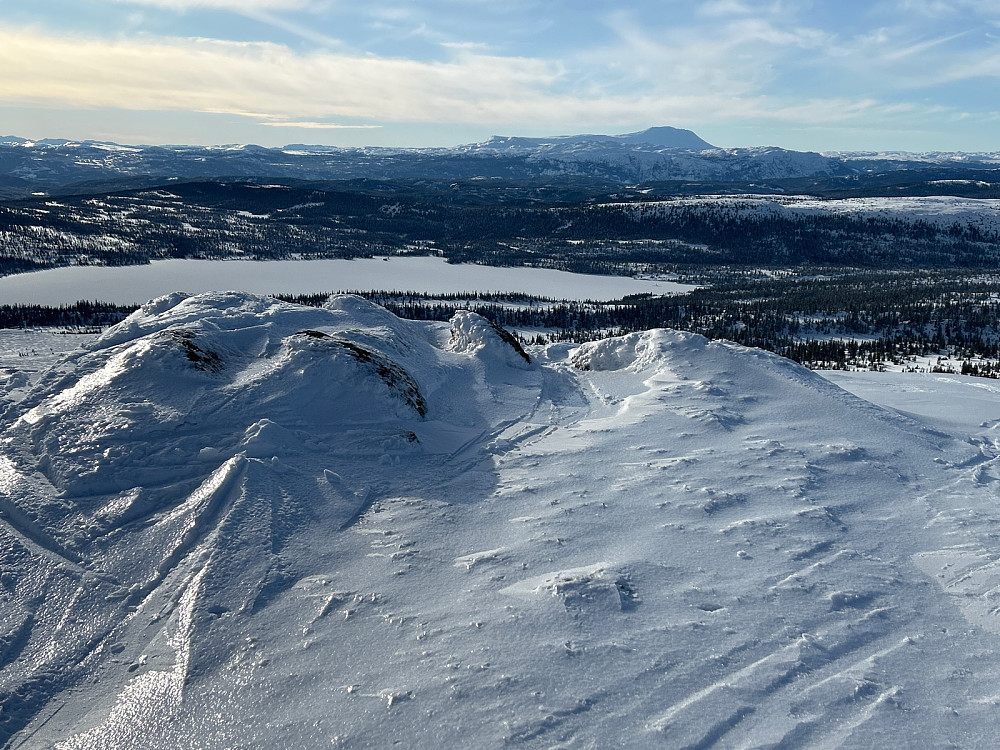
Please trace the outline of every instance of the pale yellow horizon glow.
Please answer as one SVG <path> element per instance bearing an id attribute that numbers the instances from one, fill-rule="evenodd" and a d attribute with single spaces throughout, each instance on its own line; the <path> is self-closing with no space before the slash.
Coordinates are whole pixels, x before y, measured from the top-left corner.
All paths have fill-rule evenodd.
<path id="1" fill-rule="evenodd" d="M 619 93 L 591 86 L 584 92 L 565 91 L 565 72 L 559 63 L 535 58 L 495 56 L 461 48 L 447 61 L 422 61 L 325 51 L 301 52 L 271 42 L 238 42 L 201 38 L 146 38 L 130 40 L 44 33 L 36 29 L 0 28 L 0 67 L 18 73 L 0 78 L 0 102 L 6 105 L 87 110 L 108 109 L 156 112 L 195 112 L 246 117 L 266 127 L 339 130 L 380 128 L 389 123 L 449 123 L 463 125 L 531 123 L 532 127 L 560 128 L 569 123 L 578 128 L 605 127 L 638 122 L 684 124 L 703 120 L 766 119 L 824 126 L 861 117 L 898 117 L 899 104 L 889 108 L 872 99 L 818 98 L 806 101 L 764 96 L 727 86 L 724 93 L 706 91 L 702 79 L 677 80 L 657 90 Z"/>

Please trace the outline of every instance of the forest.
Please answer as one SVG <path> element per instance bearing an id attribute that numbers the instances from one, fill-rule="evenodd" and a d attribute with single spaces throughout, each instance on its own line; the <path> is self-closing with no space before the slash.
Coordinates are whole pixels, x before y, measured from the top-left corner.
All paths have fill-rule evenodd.
<path id="1" fill-rule="evenodd" d="M 664 196 L 654 188 L 619 187 L 606 194 L 585 191 L 579 183 L 530 184 L 513 181 L 468 180 L 451 183 L 350 180 L 337 183 L 175 182 L 166 186 L 93 194 L 46 196 L 0 202 L 0 276 L 72 264 L 129 265 L 167 258 L 259 259 L 346 258 L 432 253 L 454 263 L 543 267 L 577 272 L 625 275 L 663 274 L 700 287 L 673 297 L 635 297 L 603 303 L 460 294 L 432 297 L 391 292 L 360 292 L 404 318 L 447 320 L 458 308 L 472 309 L 532 342 L 577 341 L 657 327 L 670 327 L 773 351 L 811 367 L 876 368 L 941 354 L 959 362 L 966 373 L 995 377 L 1000 371 L 1000 213 L 990 200 L 956 212 L 950 198 L 909 199 L 917 203 L 813 201 L 808 210 L 795 210 L 802 198 L 755 195 Z M 60 307 L 0 305 L 0 327 L 59 326 L 69 330 L 96 330 L 120 320 L 132 310 L 95 300 Z M 322 305 L 325 294 L 292 301 Z"/>
<path id="2" fill-rule="evenodd" d="M 996 378 L 1000 372 L 1000 276 L 970 271 L 895 271 L 810 267 L 798 273 L 777 274 L 749 268 L 728 267 L 711 269 L 711 284 L 682 295 L 666 297 L 635 296 L 611 302 L 569 302 L 518 295 L 471 294 L 429 295 L 383 291 L 355 292 L 408 319 L 446 321 L 459 309 L 471 309 L 499 325 L 516 332 L 524 343 L 577 342 L 657 327 L 669 327 L 772 351 L 812 368 L 881 369 L 890 364 L 905 365 L 911 358 L 944 355 L 960 362 L 964 373 Z M 124 319 L 135 308 L 85 300 L 67 306 L 0 305 L 0 328 L 55 326 L 74 331 L 96 330 Z M 327 294 L 280 297 L 295 303 L 318 306 L 327 300 Z M 690 280 L 709 280 L 695 269 L 688 269 Z"/>
<path id="3" fill-rule="evenodd" d="M 437 254 L 452 262 L 471 262 L 499 266 L 531 266 L 602 274 L 669 273 L 684 265 L 804 266 L 829 265 L 876 269 L 909 268 L 994 268 L 1000 260 L 1000 230 L 994 225 L 858 211 L 798 213 L 773 209 L 773 205 L 717 199 L 642 201 L 640 193 L 571 202 L 523 197 L 504 200 L 505 188 L 444 198 L 437 187 L 423 198 L 411 187 L 404 196 L 352 183 L 333 188 L 210 182 L 173 184 L 168 187 L 85 196 L 43 197 L 0 203 L 0 275 L 71 264 L 130 265 L 168 258 L 245 258 L 249 259 L 348 258 L 409 254 Z"/>

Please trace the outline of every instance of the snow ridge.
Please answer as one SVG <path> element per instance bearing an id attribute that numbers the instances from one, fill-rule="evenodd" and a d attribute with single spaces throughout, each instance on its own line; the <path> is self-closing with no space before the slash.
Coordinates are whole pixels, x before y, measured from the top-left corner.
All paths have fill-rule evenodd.
<path id="1" fill-rule="evenodd" d="M 1000 456 L 990 423 L 975 435 L 950 435 L 942 424 L 876 406 L 777 356 L 662 329 L 587 344 L 524 348 L 481 317 L 462 311 L 448 324 L 405 321 L 355 296 L 332 297 L 323 308 L 306 308 L 240 292 L 160 297 L 59 364 L 3 416 L 0 504 L 0 739 L 15 748 L 610 746 L 748 747 L 990 746 L 996 733 L 1000 638 L 995 597 L 1000 578 L 993 549 Z"/>

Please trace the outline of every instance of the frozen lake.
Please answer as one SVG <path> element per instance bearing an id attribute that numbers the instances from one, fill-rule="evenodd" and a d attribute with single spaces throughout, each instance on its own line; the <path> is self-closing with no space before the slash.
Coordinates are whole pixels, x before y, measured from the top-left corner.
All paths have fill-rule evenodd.
<path id="1" fill-rule="evenodd" d="M 0 278 L 0 304 L 29 304 L 60 305 L 82 300 L 98 300 L 122 304 L 140 303 L 172 291 L 198 292 L 236 290 L 265 294 L 381 290 L 439 294 L 459 292 L 515 292 L 568 300 L 614 300 L 630 294 L 650 293 L 656 295 L 679 294 L 694 287 L 668 281 L 578 274 L 546 269 L 492 267 L 468 264 L 452 265 L 434 257 L 406 257 L 389 259 L 278 261 L 163 260 L 148 265 L 123 267 L 71 266 Z"/>

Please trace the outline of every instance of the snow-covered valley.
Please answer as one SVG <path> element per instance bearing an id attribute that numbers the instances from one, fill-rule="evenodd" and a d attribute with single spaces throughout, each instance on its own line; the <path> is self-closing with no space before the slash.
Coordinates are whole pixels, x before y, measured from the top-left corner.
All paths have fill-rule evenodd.
<path id="1" fill-rule="evenodd" d="M 916 401 L 902 387 L 880 388 L 877 374 L 838 375 L 835 382 L 770 354 L 663 329 L 584 345 L 555 344 L 523 350 L 481 317 L 461 312 L 449 323 L 406 322 L 354 296 L 334 297 L 320 310 L 240 293 L 160 297 L 66 358 L 50 349 L 51 369 L 24 374 L 6 357 L 0 466 L 0 739 L 15 748 L 458 747 L 668 747 L 672 748 L 995 747 L 1000 686 L 997 549 L 1000 405 L 986 383 L 895 373 L 924 388 Z"/>

